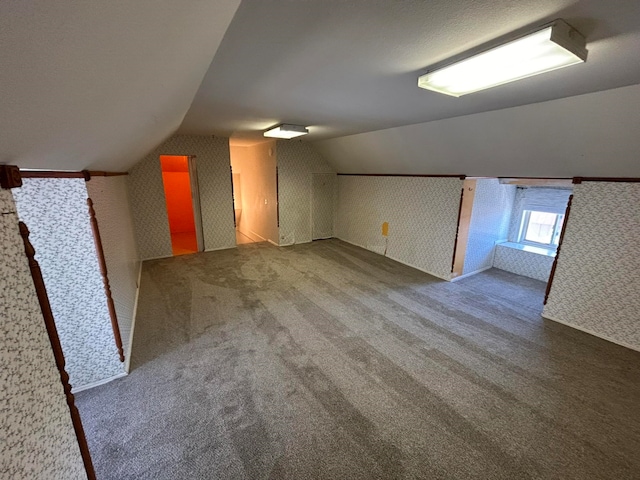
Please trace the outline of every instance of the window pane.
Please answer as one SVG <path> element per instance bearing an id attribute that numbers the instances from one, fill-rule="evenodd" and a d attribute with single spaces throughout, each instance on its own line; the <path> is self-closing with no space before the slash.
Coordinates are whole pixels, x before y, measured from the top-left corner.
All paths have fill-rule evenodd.
<path id="1" fill-rule="evenodd" d="M 526 227 L 524 238 L 527 241 L 550 245 L 552 242 L 554 234 L 554 229 L 556 222 L 557 214 L 543 212 L 531 211 L 530 210 L 529 221 Z"/>

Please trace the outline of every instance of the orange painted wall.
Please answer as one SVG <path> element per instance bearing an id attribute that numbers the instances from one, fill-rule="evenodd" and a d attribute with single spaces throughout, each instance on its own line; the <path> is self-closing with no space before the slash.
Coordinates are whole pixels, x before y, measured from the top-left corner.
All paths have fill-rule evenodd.
<path id="1" fill-rule="evenodd" d="M 195 232 L 195 226 L 191 192 L 190 179 L 188 171 L 187 157 L 165 156 L 161 156 L 162 172 L 168 216 L 170 231 L 172 233 L 178 233 Z"/>

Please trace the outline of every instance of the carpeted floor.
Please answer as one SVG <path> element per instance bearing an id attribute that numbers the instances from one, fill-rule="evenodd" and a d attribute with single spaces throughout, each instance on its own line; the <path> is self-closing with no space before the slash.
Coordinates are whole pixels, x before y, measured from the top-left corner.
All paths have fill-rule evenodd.
<path id="1" fill-rule="evenodd" d="M 197 239 L 195 230 L 194 232 L 189 232 L 171 233 L 172 251 L 173 255 L 181 255 L 190 254 L 198 252 Z"/>
<path id="2" fill-rule="evenodd" d="M 521 479 L 638 479 L 640 470 L 640 354 L 541 318 L 544 283 L 493 269 L 455 283 L 444 282 L 380 256 L 334 239 L 285 248 L 259 243 L 228 250 L 145 262 L 132 357 L 132 373 L 127 377 L 76 395 L 99 480 L 116 479 Z"/>

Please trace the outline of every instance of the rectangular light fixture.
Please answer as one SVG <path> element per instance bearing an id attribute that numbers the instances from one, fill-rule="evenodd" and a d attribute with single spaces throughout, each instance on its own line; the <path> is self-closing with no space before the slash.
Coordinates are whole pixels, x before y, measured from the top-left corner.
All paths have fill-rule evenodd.
<path id="1" fill-rule="evenodd" d="M 262 134 L 266 137 L 272 137 L 276 138 L 289 139 L 308 134 L 309 133 L 307 128 L 303 126 L 294 125 L 288 124 L 283 124 L 268 130 Z"/>
<path id="2" fill-rule="evenodd" d="M 481 52 L 462 60 L 428 72 L 418 78 L 418 87 L 457 97 L 539 74 L 586 61 L 587 55 L 584 37 L 564 21 L 559 19 L 538 29 L 534 32 Z"/>

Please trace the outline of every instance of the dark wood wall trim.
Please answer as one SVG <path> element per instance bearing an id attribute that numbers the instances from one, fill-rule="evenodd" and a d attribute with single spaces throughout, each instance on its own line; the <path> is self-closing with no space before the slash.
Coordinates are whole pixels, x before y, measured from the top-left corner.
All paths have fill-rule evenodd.
<path id="1" fill-rule="evenodd" d="M 279 229 L 280 225 L 280 217 L 279 196 L 279 173 L 277 165 L 276 168 L 276 214 L 277 226 Z"/>
<path id="2" fill-rule="evenodd" d="M 338 176 L 357 176 L 380 177 L 408 177 L 431 178 L 458 178 L 462 180 L 466 179 L 466 175 L 456 174 L 383 174 L 361 173 L 337 173 Z"/>
<path id="3" fill-rule="evenodd" d="M 8 189 L 17 188 L 22 186 L 22 177 L 20 172 L 19 167 L 12 165 L 0 165 L 0 187 L 4 189 Z"/>
<path id="4" fill-rule="evenodd" d="M 128 172 L 116 172 L 94 171 L 84 170 L 86 171 L 56 171 L 34 170 L 21 170 L 21 174 L 23 178 L 82 178 L 88 181 L 93 176 L 119 176 L 128 175 Z"/>
<path id="5" fill-rule="evenodd" d="M 71 390 L 68 374 L 65 369 L 65 360 L 55 324 L 42 274 L 38 263 L 35 259 L 35 250 L 29 240 L 29 230 L 24 222 L 19 222 L 19 230 L 23 240 L 25 252 L 41 311 L 43 315 L 46 328 L 53 352 L 55 361 L 63 387 L 81 454 L 88 479 L 95 480 L 96 476 L 79 412 L 75 404 L 75 400 Z"/>
<path id="6" fill-rule="evenodd" d="M 573 198 L 573 194 L 569 196 L 567 206 L 565 212 L 565 216 L 558 244 L 556 251 L 556 255 L 553 262 L 546 288 L 544 300 L 542 305 L 546 305 L 551 289 L 557 266 L 558 261 L 562 246 L 565 233 L 569 218 Z"/>
<path id="7" fill-rule="evenodd" d="M 109 313 L 115 342 L 117 348 L 120 361 L 124 363 L 125 359 L 122 342 L 115 307 L 110 288 L 110 283 L 108 277 L 107 267 L 97 220 L 92 199 L 88 197 L 87 202 L 89 209 L 90 220 L 100 269 L 102 277 L 107 303 Z"/>
<path id="8" fill-rule="evenodd" d="M 580 184 L 583 182 L 607 182 L 622 183 L 626 182 L 631 183 L 636 183 L 640 182 L 640 178 L 634 177 L 575 177 L 573 179 L 573 184 Z"/>

